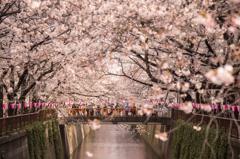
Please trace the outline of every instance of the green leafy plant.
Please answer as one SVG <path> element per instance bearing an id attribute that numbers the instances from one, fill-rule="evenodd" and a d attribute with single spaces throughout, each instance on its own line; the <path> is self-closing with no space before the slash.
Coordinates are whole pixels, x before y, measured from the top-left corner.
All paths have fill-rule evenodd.
<path id="1" fill-rule="evenodd" d="M 46 157 L 46 148 L 47 150 L 46 142 L 45 125 L 41 122 L 35 122 L 35 123 L 27 127 L 26 127 L 28 139 L 28 143 L 30 158 L 33 159 L 40 159 L 38 158 L 45 159 Z"/>
<path id="2" fill-rule="evenodd" d="M 193 130 L 193 126 L 198 124 L 191 123 L 182 126 L 174 132 L 172 156 L 173 159 L 180 159 L 199 158 L 201 154 L 202 149 L 205 138 L 206 134 L 207 133 L 207 139 L 207 140 L 210 145 L 210 147 L 206 144 L 204 145 L 205 147 L 202 156 L 202 158 L 211 159 L 215 158 L 223 159 L 226 157 L 227 147 L 227 143 L 228 135 L 224 133 L 221 129 L 216 129 L 212 127 L 209 128 L 208 132 L 207 132 L 206 131 L 206 126 L 202 126 L 200 131 Z M 178 126 L 184 122 L 184 121 L 180 119 L 175 122 L 175 127 Z M 213 151 L 213 153 L 210 148 L 211 147 Z"/>
<path id="3" fill-rule="evenodd" d="M 26 128 L 28 140 L 28 144 L 29 154 L 31 159 L 34 159 L 34 155 L 33 144 L 33 137 L 32 130 L 32 126 L 29 126 Z"/>
<path id="4" fill-rule="evenodd" d="M 60 140 L 59 140 L 58 125 L 56 119 L 52 119 L 52 126 L 53 138 L 55 150 L 55 154 L 57 159 L 61 159 L 62 158 L 61 153 Z"/>
<path id="5" fill-rule="evenodd" d="M 181 146 L 183 138 L 184 127 L 182 126 L 174 132 L 173 142 L 172 157 L 174 159 L 179 159 L 180 157 Z M 176 127 L 185 122 L 183 121 L 185 120 L 180 119 L 176 121 L 175 126 Z"/>
<path id="6" fill-rule="evenodd" d="M 53 143 L 53 139 L 52 128 L 52 120 L 51 120 L 47 122 L 48 126 L 48 134 L 49 142 L 52 146 Z"/>

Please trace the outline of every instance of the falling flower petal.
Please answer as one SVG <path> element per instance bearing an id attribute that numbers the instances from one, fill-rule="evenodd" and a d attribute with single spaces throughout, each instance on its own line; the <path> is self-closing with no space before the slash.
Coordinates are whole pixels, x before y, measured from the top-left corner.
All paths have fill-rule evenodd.
<path id="1" fill-rule="evenodd" d="M 88 157 L 93 157 L 93 153 L 91 153 L 87 151 L 86 153 Z"/>
<path id="2" fill-rule="evenodd" d="M 155 137 L 158 138 L 163 141 L 167 141 L 168 140 L 167 135 L 167 133 L 165 132 L 163 133 L 161 133 L 155 134 Z"/>
<path id="3" fill-rule="evenodd" d="M 193 126 L 193 129 L 197 130 L 195 131 L 200 131 L 201 129 L 201 127 L 197 126 Z"/>
<path id="4" fill-rule="evenodd" d="M 93 121 L 91 120 L 88 121 L 89 125 L 91 125 L 91 127 L 93 130 L 97 130 L 101 127 L 100 122 L 99 120 L 95 119 Z"/>

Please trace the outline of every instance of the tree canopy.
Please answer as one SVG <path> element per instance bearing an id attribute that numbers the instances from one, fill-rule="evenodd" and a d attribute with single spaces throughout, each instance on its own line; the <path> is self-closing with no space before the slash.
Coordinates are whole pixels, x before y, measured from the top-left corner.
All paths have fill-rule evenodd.
<path id="1" fill-rule="evenodd" d="M 44 1 L 36 0 L 1 0 L 0 17 L 0 36 L 1 52 L 0 56 L 1 64 L 0 74 L 1 86 L 6 92 L 9 102 L 13 102 L 20 91 L 19 101 L 24 101 L 29 92 L 37 92 L 39 100 L 56 100 L 58 96 L 69 101 L 71 97 L 77 100 L 92 98 L 127 98 L 131 96 L 136 98 L 155 99 L 164 98 L 168 95 L 180 94 L 184 98 L 193 92 L 197 93 L 197 101 L 208 103 L 221 101 L 225 98 L 239 94 L 239 72 L 240 68 L 239 57 L 239 33 L 240 17 L 239 13 L 240 1 L 236 0 L 127 0 L 60 0 L 48 0 Z"/>

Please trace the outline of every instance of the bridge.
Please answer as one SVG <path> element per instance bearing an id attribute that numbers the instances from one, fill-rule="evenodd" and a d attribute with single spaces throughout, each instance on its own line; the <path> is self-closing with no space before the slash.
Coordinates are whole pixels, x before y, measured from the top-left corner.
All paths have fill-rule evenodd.
<path id="1" fill-rule="evenodd" d="M 60 108 L 59 111 L 58 115 L 59 118 L 64 120 L 65 118 L 67 121 L 74 122 L 87 122 L 88 120 L 92 120 L 96 119 L 100 120 L 102 124 L 105 123 L 110 122 L 114 124 L 122 123 L 126 123 L 147 124 L 156 124 L 167 125 L 171 125 L 171 123 L 172 109 L 166 109 L 168 108 L 162 109 L 155 109 L 149 108 L 146 110 L 151 111 L 151 115 L 149 116 L 144 115 L 139 113 L 140 108 L 131 108 L 133 109 L 125 108 L 72 108 L 68 109 L 64 108 Z M 129 110 L 131 111 L 128 112 L 130 112 L 134 110 L 135 114 L 134 113 L 129 115 L 124 111 Z M 91 114 L 91 109 L 95 112 Z"/>
<path id="2" fill-rule="evenodd" d="M 217 127 L 223 130 L 223 132 L 228 133 L 229 133 L 231 137 L 235 138 L 239 138 L 239 134 L 240 130 L 238 131 L 240 123 L 240 120 L 236 120 L 231 118 L 227 118 L 207 115 L 194 113 L 186 114 L 182 111 L 177 109 L 156 109 L 148 108 L 148 110 L 152 110 L 155 113 L 149 117 L 143 116 L 136 112 L 136 116 L 131 116 L 127 115 L 124 113 L 126 109 L 127 108 L 104 108 L 106 109 L 100 108 L 71 108 L 66 111 L 68 112 L 62 110 L 71 120 L 72 121 L 81 121 L 86 122 L 89 120 L 97 119 L 103 122 L 103 123 L 108 122 L 115 124 L 125 123 L 148 124 L 171 125 L 176 121 L 176 120 L 181 119 L 185 120 L 188 124 L 188 122 L 200 123 L 201 121 L 201 125 L 208 125 L 211 120 L 211 127 Z M 90 109 L 96 110 L 94 111 L 101 110 L 99 111 L 103 113 L 101 115 L 97 115 L 93 114 L 91 117 L 90 113 Z M 109 110 L 115 110 L 120 113 L 117 114 L 113 116 L 108 114 Z M 134 108 L 138 113 L 139 108 Z M 60 118 L 62 113 L 58 113 Z M 85 114 L 83 113 L 81 112 L 85 112 Z"/>
<path id="3" fill-rule="evenodd" d="M 89 120 L 97 119 L 101 121 L 103 125 L 106 122 L 116 124 L 125 123 L 148 124 L 171 125 L 178 119 L 182 119 L 188 122 L 198 123 L 202 122 L 202 125 L 208 125 L 211 120 L 211 127 L 218 127 L 224 131 L 225 133 L 229 133 L 233 138 L 239 138 L 239 130 L 240 120 L 235 120 L 235 119 L 212 116 L 200 114 L 192 114 L 194 113 L 186 114 L 180 110 L 175 109 L 155 110 L 155 114 L 148 116 L 141 116 L 138 112 L 135 116 L 131 116 L 124 114 L 125 108 L 111 108 L 104 109 L 100 109 L 101 111 L 108 112 L 108 109 L 116 110 L 118 113 L 114 115 L 107 113 L 99 114 L 101 115 L 93 114 L 91 117 L 90 109 L 99 109 L 97 108 L 75 108 L 77 109 L 69 108 L 59 108 L 55 109 L 44 109 L 39 111 L 35 113 L 23 114 L 4 118 L 0 118 L 0 137 L 8 131 L 13 131 L 21 129 L 28 125 L 30 125 L 38 120 L 43 122 L 52 118 L 57 118 L 61 121 L 70 122 L 70 124 L 76 122 L 85 123 Z M 138 108 L 136 108 L 136 112 L 137 112 Z"/>

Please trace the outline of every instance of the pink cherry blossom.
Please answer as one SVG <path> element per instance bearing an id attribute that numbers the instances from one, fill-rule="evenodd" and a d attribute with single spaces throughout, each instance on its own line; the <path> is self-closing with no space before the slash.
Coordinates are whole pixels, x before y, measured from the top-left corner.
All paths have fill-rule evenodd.
<path id="1" fill-rule="evenodd" d="M 192 104 L 191 102 L 184 102 L 186 103 L 181 103 L 180 107 L 178 108 L 183 111 L 187 114 L 191 113 L 193 109 Z"/>
<path id="2" fill-rule="evenodd" d="M 224 67 L 220 67 L 216 69 L 218 70 L 212 70 L 208 71 L 205 75 L 205 77 L 211 81 L 212 82 L 218 85 L 224 84 L 227 85 L 232 84 L 234 81 L 234 77 L 232 75 L 233 69 L 231 65 L 225 65 Z"/>
<path id="3" fill-rule="evenodd" d="M 8 93 L 13 93 L 13 88 L 11 87 L 8 89 Z"/>
<path id="4" fill-rule="evenodd" d="M 211 112 L 212 109 L 210 105 L 206 104 L 202 104 L 204 105 L 201 105 L 200 109 L 201 107 L 201 110 L 208 112 Z"/>

